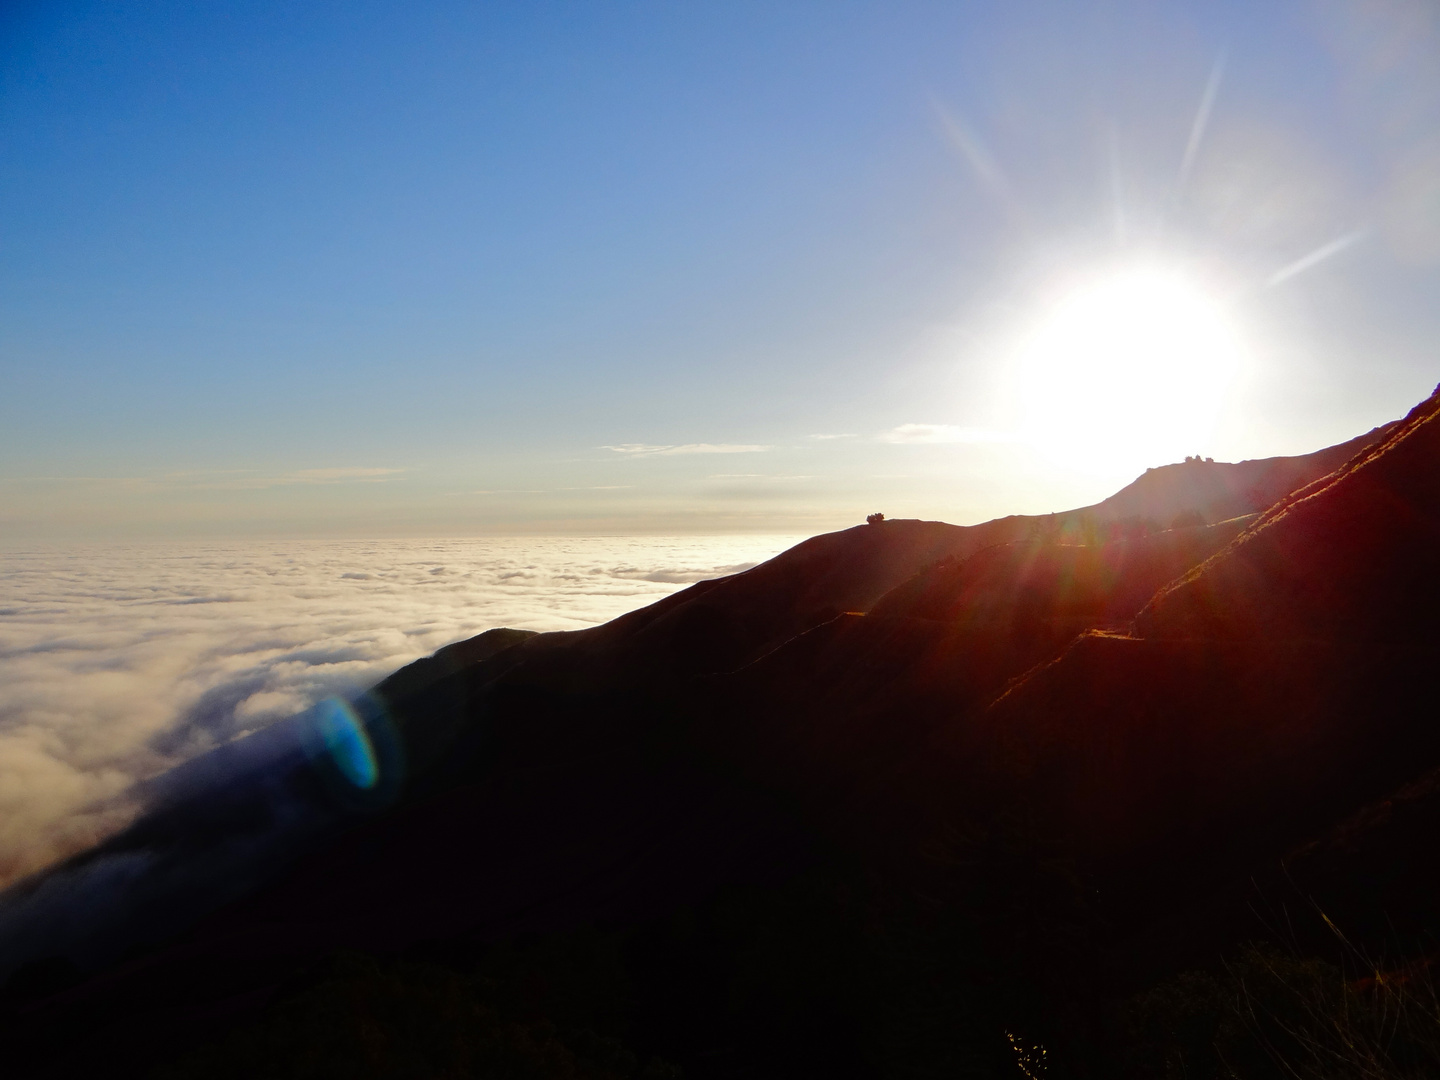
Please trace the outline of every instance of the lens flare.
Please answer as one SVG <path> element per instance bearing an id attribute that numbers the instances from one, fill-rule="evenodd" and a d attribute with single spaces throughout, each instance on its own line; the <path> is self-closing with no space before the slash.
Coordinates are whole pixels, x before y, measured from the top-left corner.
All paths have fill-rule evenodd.
<path id="1" fill-rule="evenodd" d="M 316 731 L 330 760 L 345 779 L 356 788 L 366 791 L 374 790 L 380 779 L 379 758 L 365 725 L 350 704 L 335 696 L 322 701 L 316 708 L 314 722 Z"/>

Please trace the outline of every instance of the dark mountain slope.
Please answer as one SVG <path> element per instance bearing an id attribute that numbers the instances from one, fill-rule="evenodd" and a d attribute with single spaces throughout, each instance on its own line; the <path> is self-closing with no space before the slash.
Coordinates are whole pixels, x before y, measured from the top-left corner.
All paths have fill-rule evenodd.
<path id="1" fill-rule="evenodd" d="M 1440 859 L 1425 857 L 1440 836 L 1440 771 L 1438 767 L 1355 813 L 1325 833 L 1289 852 L 1283 863 L 1283 877 L 1297 895 L 1310 902 L 1361 943 L 1383 942 L 1386 950 L 1434 952 L 1440 935 Z"/>
<path id="2" fill-rule="evenodd" d="M 593 925 L 625 931 L 706 909 L 729 889 L 760 890 L 762 914 L 714 924 L 710 953 L 642 938 L 647 1006 L 697 1076 L 802 1075 L 803 1045 L 822 1029 L 848 1048 L 854 1076 L 927 1075 L 907 1060 L 948 1061 L 994 1076 L 992 1050 L 954 1042 L 990 1038 L 1010 1062 L 999 1024 L 1046 1026 L 1076 1046 L 1074 971 L 1084 969 L 1076 943 L 1094 936 L 1113 954 L 1176 955 L 1174 921 L 1210 883 L 1234 881 L 1440 761 L 1432 724 L 1409 704 L 1434 666 L 1433 634 L 1406 639 L 1382 628 L 1419 619 L 1402 582 L 1433 577 L 1432 401 L 1401 424 L 1306 458 L 1161 468 L 1099 506 L 1044 518 L 1010 518 L 969 528 L 899 520 L 815 538 L 746 573 L 698 585 L 600 628 L 561 635 L 494 630 L 399 671 L 364 706 L 372 735 L 394 737 L 398 802 L 325 809 L 308 851 L 264 889 L 215 913 L 176 939 L 24 1015 L 43 1056 L 68 1042 L 54 1031 L 146 1030 L 158 1038 L 247 1014 L 334 947 L 397 951 L 427 942 L 452 958 L 518 934 L 565 935 Z M 237 780 L 224 794 L 226 813 L 252 847 L 320 814 L 318 765 L 294 755 L 276 761 L 283 780 Z M 185 822 L 218 797 L 190 794 L 106 846 L 97 859 L 193 858 Z M 800 985 L 756 956 L 787 956 L 813 924 L 834 933 L 798 964 L 830 972 L 815 956 L 863 954 L 852 973 Z M 716 980 L 727 990 L 682 999 L 721 1018 L 696 1035 L 664 1000 L 670 989 Z M 733 1003 L 752 991 L 769 1004 L 750 1015 L 743 1053 L 725 1041 Z M 1307 491 L 1254 521 L 1233 520 L 1293 481 Z M 99 1043 L 80 1040 L 51 1070 L 106 1060 Z M 1242 631 L 1205 621 L 1214 603 L 1234 604 Z M 1189 511 L 1222 523 L 1165 531 L 1163 519 Z M 1354 558 L 1383 560 L 1383 575 L 1355 569 Z M 937 1000 L 968 1020 L 932 1015 Z"/>
<path id="3" fill-rule="evenodd" d="M 695 676 L 735 670 L 844 612 L 866 612 L 884 599 L 879 615 L 946 619 L 964 607 L 970 619 L 1009 619 L 1007 655 L 984 665 L 1002 680 L 1051 655 L 1080 630 L 1127 620 L 1148 594 L 1231 538 L 1236 526 L 1227 522 L 1211 530 L 1173 530 L 1147 541 L 1145 533 L 1180 512 L 1227 519 L 1268 506 L 1263 500 L 1324 476 L 1389 430 L 1392 425 L 1315 454 L 1235 463 L 1195 462 L 1152 470 L 1102 504 L 1057 515 L 1005 518 L 971 527 L 901 520 L 815 537 L 742 574 L 706 581 L 591 631 L 538 635 L 501 661 L 510 692 L 525 686 L 542 696 L 603 692 L 681 683 Z M 406 716 L 413 765 L 422 772 L 437 758 L 455 759 L 450 743 L 466 726 L 479 695 L 500 669 L 479 662 L 468 672 L 457 661 L 469 647 L 491 656 L 494 631 L 475 640 L 485 645 L 458 644 L 397 673 L 380 686 L 380 694 Z M 1037 543 L 1046 554 L 1023 565 L 989 566 L 1000 554 L 969 567 L 967 558 L 1009 544 L 1031 544 L 1013 550 L 1008 558 L 1026 560 Z M 997 580 L 987 608 L 969 593 L 981 578 Z M 1102 565 L 1090 554 L 1109 537 L 1137 541 L 1124 547 L 1105 543 L 1103 558 L 1125 565 Z M 1063 579 L 1084 595 L 1051 592 Z M 939 613 L 948 596 L 953 607 L 949 616 Z M 921 609 L 903 598 L 925 596 Z"/>
<path id="4" fill-rule="evenodd" d="M 890 769 L 925 743 L 929 731 L 952 728 L 1003 690 L 1006 683 L 1059 653 L 1080 631 L 1126 623 L 1153 591 L 1234 538 L 1243 523 L 1236 522 L 1083 546 L 1027 540 L 985 549 L 964 560 L 943 560 L 885 595 L 867 615 L 847 614 L 805 633 L 731 676 L 707 685 L 714 698 L 701 711 L 712 718 L 716 756 L 725 755 L 727 744 L 745 748 L 748 769 L 772 777 L 773 784 L 791 791 L 824 787 L 834 797 L 819 799 L 814 814 L 836 825 L 839 799 L 860 814 L 891 787 Z"/>
<path id="5" fill-rule="evenodd" d="M 380 686 L 419 766 L 440 761 L 446 794 L 405 807 L 315 862 L 264 903 L 267 916 L 309 923 L 315 941 L 335 936 L 324 924 L 338 910 L 408 932 L 552 925 L 659 908 L 794 858 L 806 830 L 822 819 L 827 829 L 877 803 L 905 802 L 886 789 L 894 771 L 936 731 L 978 708 L 1029 667 L 1054 655 L 1076 631 L 1125 619 L 1158 587 L 1233 538 L 1241 523 L 1115 540 L 1090 549 L 1051 542 L 988 542 L 1032 531 L 1030 520 L 1009 519 L 968 530 L 922 522 L 890 522 L 817 538 L 745 574 L 699 586 L 593 631 L 532 637 L 460 671 L 408 669 Z M 836 609 L 873 607 L 870 617 L 835 615 Z M 919 619 L 903 597 L 923 597 Z M 446 859 L 463 846 L 477 858 Z"/>
<path id="6" fill-rule="evenodd" d="M 947 777 L 983 774 L 988 795 L 1041 814 L 1120 898 L 1123 917 L 1140 921 L 1199 886 L 1245 872 L 1268 852 L 1278 852 L 1396 789 L 1440 760 L 1440 731 L 1433 714 L 1434 674 L 1440 667 L 1435 617 L 1440 560 L 1440 398 L 1431 397 L 1375 447 L 1261 516 L 1231 544 L 1156 596 L 1136 619 L 1133 634 L 1087 634 L 996 702 L 975 726 L 945 732 L 952 754 L 936 771 Z"/>
<path id="7" fill-rule="evenodd" d="M 1225 546 L 1239 534 L 1249 519 L 1239 518 L 1213 526 L 1181 528 L 1087 545 L 1028 540 L 985 549 L 966 559 L 945 559 L 882 596 L 870 612 L 877 617 L 906 617 L 948 621 L 963 619 L 978 623 L 1015 622 L 1017 631 L 1028 635 L 1040 631 L 1043 621 L 1055 622 L 1059 633 L 1068 619 L 1072 627 L 1066 641 L 1081 630 L 1114 624 L 1127 624 L 1155 591 Z"/>
<path id="8" fill-rule="evenodd" d="M 1137 871 L 1159 883 L 1162 867 L 1192 878 L 1218 871 L 1217 859 L 1234 865 L 1295 842 L 1319 822 L 1333 821 L 1413 776 L 1418 763 L 1440 760 L 1440 731 L 1413 707 L 1438 657 L 1433 648 L 1325 642 L 1176 642 L 1094 634 L 1082 637 L 1057 661 L 1033 674 L 986 712 L 978 736 L 990 756 L 985 767 L 1009 798 L 1043 810 L 1097 869 Z"/>

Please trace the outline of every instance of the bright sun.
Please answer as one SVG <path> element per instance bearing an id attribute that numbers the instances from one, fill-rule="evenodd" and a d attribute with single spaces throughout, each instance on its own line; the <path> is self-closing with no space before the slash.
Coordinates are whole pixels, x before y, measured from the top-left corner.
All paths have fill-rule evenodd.
<path id="1" fill-rule="evenodd" d="M 1208 453 L 1227 394 L 1241 365 L 1238 339 L 1220 306 L 1180 274 L 1153 268 L 1134 268 L 1107 275 L 1069 292 L 1054 305 L 1025 343 L 1018 368 L 1026 437 L 1049 454 L 1080 469 L 1103 471 L 1165 464 L 1195 453 Z"/>

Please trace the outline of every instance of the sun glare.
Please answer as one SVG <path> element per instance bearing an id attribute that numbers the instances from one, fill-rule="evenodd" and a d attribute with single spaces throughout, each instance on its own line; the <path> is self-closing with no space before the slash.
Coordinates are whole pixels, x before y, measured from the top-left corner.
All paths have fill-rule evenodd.
<path id="1" fill-rule="evenodd" d="M 1166 464 L 1192 454 L 1208 454 L 1228 393 L 1242 362 L 1237 337 L 1220 305 L 1180 274 L 1156 268 L 1134 268 L 1110 274 L 1074 289 L 1057 301 L 1026 341 L 1018 364 L 1019 396 L 1027 438 L 1049 455 L 1078 469 L 1105 472 Z"/>

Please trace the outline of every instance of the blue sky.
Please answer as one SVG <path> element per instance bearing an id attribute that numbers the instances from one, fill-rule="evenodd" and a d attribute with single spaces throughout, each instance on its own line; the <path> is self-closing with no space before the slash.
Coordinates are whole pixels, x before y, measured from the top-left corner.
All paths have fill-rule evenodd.
<path id="1" fill-rule="evenodd" d="M 9 3 L 0 15 L 0 529 L 13 537 L 266 532 L 401 534 L 820 529 L 850 523 L 870 510 L 962 521 L 1081 505 L 1117 487 L 1174 447 L 1145 441 L 1101 461 L 1027 442 L 1017 349 L 1062 294 L 1132 264 L 1177 271 L 1215 303 L 1246 356 L 1196 433 L 1194 451 L 1226 459 L 1316 449 L 1399 415 L 1440 378 L 1440 19 L 1429 4 L 1391 3 L 975 4 Z M 1125 404 L 1150 414 L 1189 407 L 1174 394 Z M 1126 412 L 1099 409 L 1095 423 L 1125 430 Z"/>

